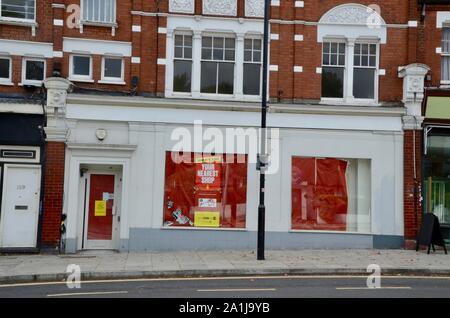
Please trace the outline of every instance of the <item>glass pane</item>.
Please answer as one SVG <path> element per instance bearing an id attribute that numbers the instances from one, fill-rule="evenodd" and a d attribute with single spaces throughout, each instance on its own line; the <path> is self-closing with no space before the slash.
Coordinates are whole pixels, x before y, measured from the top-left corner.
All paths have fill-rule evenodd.
<path id="1" fill-rule="evenodd" d="M 34 19 L 35 1 L 33 0 L 0 0 L 1 6 L 1 12 L 3 17 L 15 18 L 20 19 Z"/>
<path id="2" fill-rule="evenodd" d="M 370 54 L 375 55 L 376 53 L 376 46 L 375 44 L 371 44 L 370 47 Z"/>
<path id="3" fill-rule="evenodd" d="M 303 157 L 292 157 L 291 176 L 292 228 L 302 230 L 319 230 L 326 231 L 371 232 L 370 206 L 371 205 L 370 184 L 371 167 L 369 159 L 347 159 Z"/>
<path id="4" fill-rule="evenodd" d="M 335 98 L 343 98 L 344 71 L 344 68 L 328 67 L 322 67 L 322 97 Z"/>
<path id="5" fill-rule="evenodd" d="M 33 80 L 42 81 L 44 78 L 44 62 L 42 61 L 26 61 L 26 80 Z"/>
<path id="6" fill-rule="evenodd" d="M 107 77 L 112 77 L 121 78 L 122 76 L 122 59 L 117 59 L 105 58 L 105 72 L 104 76 Z"/>
<path id="7" fill-rule="evenodd" d="M 330 56 L 330 65 L 337 65 L 337 55 L 333 54 Z"/>
<path id="8" fill-rule="evenodd" d="M 184 45 L 190 47 L 192 47 L 192 36 L 185 35 L 184 38 Z"/>
<path id="9" fill-rule="evenodd" d="M 442 56 L 441 61 L 441 80 L 448 81 L 450 80 L 450 56 Z"/>
<path id="10" fill-rule="evenodd" d="M 330 55 L 328 54 L 323 54 L 323 65 L 329 65 L 330 63 Z"/>
<path id="11" fill-rule="evenodd" d="M 226 38 L 225 41 L 225 47 L 229 49 L 234 49 L 235 47 L 235 39 L 233 38 Z"/>
<path id="12" fill-rule="evenodd" d="M 340 66 L 345 66 L 345 55 L 339 55 L 339 59 L 338 62 Z"/>
<path id="13" fill-rule="evenodd" d="M 244 53 L 244 61 L 246 61 L 251 62 L 252 60 L 252 51 L 250 50 L 245 50 Z"/>
<path id="14" fill-rule="evenodd" d="M 256 62 L 261 62 L 261 52 L 259 51 L 254 51 L 253 56 L 253 61 Z"/>
<path id="15" fill-rule="evenodd" d="M 190 61 L 181 61 L 178 60 L 174 61 L 174 75 L 173 90 L 176 92 L 191 92 L 191 76 L 192 62 Z"/>
<path id="16" fill-rule="evenodd" d="M 183 51 L 182 47 L 175 47 L 175 52 L 174 54 L 176 58 L 183 58 Z"/>
<path id="17" fill-rule="evenodd" d="M 355 48 L 354 51 L 355 49 L 355 54 L 360 54 L 361 50 L 361 44 L 355 44 Z"/>
<path id="18" fill-rule="evenodd" d="M 176 35 L 175 38 L 175 46 L 182 46 L 183 44 L 183 36 L 181 35 Z"/>
<path id="19" fill-rule="evenodd" d="M 184 58 L 190 59 L 191 57 L 192 59 L 192 48 L 190 47 L 185 47 L 184 52 Z"/>
<path id="20" fill-rule="evenodd" d="M 353 89 L 353 94 L 355 98 L 372 99 L 374 98 L 375 70 L 368 68 L 354 68 Z"/>
<path id="21" fill-rule="evenodd" d="M 337 53 L 338 51 L 337 46 L 338 48 L 338 44 L 336 43 L 331 43 L 331 53 Z"/>
<path id="22" fill-rule="evenodd" d="M 369 59 L 369 66 L 376 67 L 376 57 L 374 56 L 370 56 Z"/>
<path id="23" fill-rule="evenodd" d="M 183 153 L 189 157 L 180 163 L 175 152 L 166 152 L 165 159 L 164 215 L 164 227 L 193 227 L 230 228 L 245 228 L 246 221 L 247 181 L 247 155 L 221 154 L 213 156 L 199 153 Z M 209 223 L 195 220 L 202 212 L 206 218 L 214 221 Z M 204 175 L 212 175 L 212 177 L 201 177 Z"/>
<path id="24" fill-rule="evenodd" d="M 244 49 L 247 50 L 252 50 L 252 40 L 250 39 L 245 39 L 244 44 Z"/>
<path id="25" fill-rule="evenodd" d="M 325 53 L 329 53 L 330 49 L 330 44 L 329 42 L 325 42 L 324 44 L 323 42 L 323 52 Z"/>
<path id="26" fill-rule="evenodd" d="M 361 50 L 362 54 L 368 54 L 368 45 L 366 44 L 362 44 L 361 46 L 362 52 Z"/>
<path id="27" fill-rule="evenodd" d="M 232 63 L 219 63 L 218 89 L 218 93 L 221 94 L 233 94 L 234 92 L 233 87 L 234 89 L 234 64 Z"/>
<path id="28" fill-rule="evenodd" d="M 73 56 L 73 74 L 76 75 L 89 76 L 90 74 L 90 57 L 80 56 Z"/>
<path id="29" fill-rule="evenodd" d="M 260 93 L 261 79 L 261 65 L 259 64 L 244 64 L 244 77 L 243 81 L 244 85 L 243 88 L 244 94 L 249 95 L 259 95 Z"/>
<path id="30" fill-rule="evenodd" d="M 230 61 L 234 61 L 235 57 L 235 50 L 230 49 L 226 49 L 225 52 L 225 60 Z"/>
<path id="31" fill-rule="evenodd" d="M 216 60 L 223 60 L 224 58 L 224 50 L 222 49 L 214 49 L 213 52 L 213 59 Z"/>
<path id="32" fill-rule="evenodd" d="M 217 64 L 219 63 L 213 62 L 202 62 L 201 73 L 201 92 L 204 93 L 216 93 L 217 83 Z"/>
<path id="33" fill-rule="evenodd" d="M 208 60 L 212 59 L 212 50 L 210 49 L 202 49 L 202 59 L 208 59 Z"/>
<path id="34" fill-rule="evenodd" d="M 203 37 L 202 40 L 202 47 L 205 48 L 212 48 L 212 37 Z"/>
<path id="35" fill-rule="evenodd" d="M 262 41 L 258 39 L 254 39 L 256 40 L 253 40 L 253 45 L 255 50 L 257 50 L 261 51 L 262 49 Z"/>
<path id="36" fill-rule="evenodd" d="M 339 53 L 341 54 L 345 54 L 345 43 L 339 43 Z"/>
<path id="37" fill-rule="evenodd" d="M 361 66 L 368 66 L 368 56 L 366 55 L 362 55 L 361 58 Z"/>
<path id="38" fill-rule="evenodd" d="M 10 60 L 8 59 L 0 59 L 0 78 L 3 79 L 9 79 L 10 73 Z"/>
<path id="39" fill-rule="evenodd" d="M 213 39 L 213 44 L 214 48 L 216 48 L 223 49 L 224 47 L 224 38 L 216 37 L 214 38 Z"/>
<path id="40" fill-rule="evenodd" d="M 359 55 L 354 55 L 354 66 L 361 66 L 361 56 Z"/>

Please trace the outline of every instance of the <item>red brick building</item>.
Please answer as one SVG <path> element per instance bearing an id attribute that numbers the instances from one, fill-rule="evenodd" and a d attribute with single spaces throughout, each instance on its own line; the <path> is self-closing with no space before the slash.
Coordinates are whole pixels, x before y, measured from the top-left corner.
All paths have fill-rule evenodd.
<path id="1" fill-rule="evenodd" d="M 212 231 L 210 236 L 201 231 L 180 232 L 163 230 L 173 224 L 181 226 L 180 219 L 168 212 L 167 186 L 170 168 L 165 156 L 173 145 L 167 140 L 176 125 L 191 129 L 193 116 L 208 126 L 227 127 L 256 127 L 261 96 L 262 30 L 263 0 L 189 0 L 147 1 L 85 0 L 63 1 L 30 0 L 16 1 L 0 0 L 0 66 L 0 93 L 5 102 L 0 104 L 1 112 L 9 111 L 6 99 L 28 96 L 44 98 L 40 85 L 46 78 L 62 76 L 71 83 L 50 82 L 45 115 L 38 107 L 27 106 L 15 111 L 20 114 L 31 113 L 46 117 L 46 135 L 42 206 L 39 215 L 39 247 L 53 247 L 59 245 L 61 213 L 68 215 L 67 249 L 73 251 L 86 248 L 145 249 L 170 249 L 175 247 L 167 243 L 167 232 L 186 237 L 180 248 L 209 248 L 223 245 L 223 231 Z M 268 245 L 274 247 L 400 247 L 416 237 L 422 214 L 422 131 L 424 87 L 441 87 L 442 26 L 447 20 L 448 4 L 423 4 L 405 0 L 381 1 L 280 1 L 271 1 L 269 87 L 271 127 L 280 129 L 280 163 L 281 171 L 268 182 L 268 211 L 283 211 L 268 218 Z M 89 227 L 96 226 L 94 208 L 86 194 L 95 175 L 103 174 L 111 168 L 121 182 L 120 214 L 113 212 L 119 202 L 105 212 L 111 220 L 106 226 L 116 228 L 117 233 L 106 235 L 107 239 L 89 239 Z M 248 158 L 246 201 L 229 204 L 221 196 L 220 227 L 238 228 L 228 243 L 235 248 L 252 246 L 256 195 L 250 190 L 255 172 Z M 143 161 L 150 156 L 152 188 L 139 178 L 136 170 L 144 171 Z M 322 190 L 335 200 L 346 202 L 343 206 L 320 207 Z M 180 212 L 193 220 L 199 206 L 195 205 Z M 141 187 L 154 196 L 149 203 L 136 194 Z M 238 213 L 245 220 L 240 223 L 229 214 Z M 307 171 L 314 171 L 315 177 L 309 181 Z M 153 142 L 152 146 L 143 143 L 144 136 Z M 295 171 L 302 176 L 296 185 Z M 82 180 L 74 180 L 76 170 Z"/>

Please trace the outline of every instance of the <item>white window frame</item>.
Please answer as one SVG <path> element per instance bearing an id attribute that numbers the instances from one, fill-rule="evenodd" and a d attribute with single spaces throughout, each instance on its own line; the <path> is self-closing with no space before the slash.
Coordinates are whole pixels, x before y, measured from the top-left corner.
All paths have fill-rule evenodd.
<path id="1" fill-rule="evenodd" d="M 38 1 L 34 0 L 34 10 L 33 14 L 34 18 L 32 19 L 24 19 L 20 18 L 4 17 L 2 15 L 2 10 L 1 8 L 2 4 L 2 0 L 0 0 L 0 21 L 20 22 L 25 22 L 32 23 L 36 22 L 36 8 L 37 2 Z"/>
<path id="2" fill-rule="evenodd" d="M 186 97 L 191 96 L 193 85 L 193 81 L 194 77 L 193 74 L 194 52 L 194 38 L 192 32 L 186 31 L 178 31 L 173 34 L 173 41 L 172 45 L 173 49 L 173 58 L 171 62 L 173 66 L 173 71 L 171 76 L 172 86 L 174 82 L 174 80 L 175 60 L 184 61 L 190 61 L 191 63 L 191 92 L 180 92 L 173 90 L 173 94 L 175 94 L 179 96 L 184 96 Z M 184 55 L 184 42 L 183 44 L 183 58 L 177 57 L 175 55 L 175 38 L 177 35 L 186 36 L 190 36 L 192 37 L 191 42 L 191 58 L 185 58 Z M 183 40 L 184 41 L 184 37 Z"/>
<path id="3" fill-rule="evenodd" d="M 93 78 L 93 60 L 92 55 L 87 54 L 75 53 L 74 54 L 70 54 L 69 61 L 69 80 L 83 82 L 90 82 L 90 83 L 94 82 L 92 76 Z M 73 73 L 74 63 L 74 57 L 89 57 L 90 64 L 89 67 L 89 75 L 78 75 Z"/>
<path id="4" fill-rule="evenodd" d="M 263 72 L 262 68 L 263 64 L 263 44 L 264 46 L 263 40 L 264 39 L 259 36 L 252 36 L 248 35 L 244 37 L 244 51 L 240 54 L 242 54 L 243 72 L 242 76 L 244 77 L 244 71 L 245 73 L 244 66 L 246 64 L 259 64 L 260 66 L 260 78 L 259 93 L 260 94 L 256 95 L 245 94 L 243 84 L 242 82 L 242 90 L 244 97 L 249 98 L 256 98 L 260 99 L 262 95 L 262 78 Z M 245 61 L 245 40 L 260 40 L 261 42 L 261 58 L 260 62 L 249 61 Z M 252 56 L 253 54 L 253 46 L 252 48 Z M 253 56 L 252 59 L 253 61 Z"/>
<path id="5" fill-rule="evenodd" d="M 47 63 L 45 58 L 35 57 L 24 57 L 22 60 L 22 81 L 21 85 L 41 86 L 43 82 L 46 78 Z M 30 80 L 26 79 L 26 66 L 28 61 L 35 61 L 44 62 L 43 79 L 42 81 L 38 80 Z"/>
<path id="6" fill-rule="evenodd" d="M 10 56 L 4 55 L 0 55 L 0 59 L 4 59 L 9 60 L 9 77 L 7 78 L 0 78 L 0 85 L 6 85 L 10 86 L 13 85 L 12 80 L 12 68 L 13 66 L 12 59 Z"/>
<path id="7" fill-rule="evenodd" d="M 223 60 L 203 59 L 202 54 L 200 57 L 200 92 L 202 96 L 212 98 L 216 97 L 220 97 L 224 98 L 234 96 L 236 95 L 236 88 L 237 66 L 237 40 L 235 36 L 231 34 L 211 33 L 202 34 L 202 42 L 204 37 L 211 37 L 213 42 L 215 38 L 224 38 L 224 46 L 223 48 L 224 52 L 224 56 Z M 201 92 L 201 68 L 203 62 L 217 63 L 216 91 L 217 93 L 205 93 Z M 233 76 L 233 94 L 222 94 L 218 93 L 218 89 L 219 67 L 219 63 L 225 63 L 234 65 Z M 234 60 L 225 60 L 226 47 L 225 40 L 230 38 L 235 41 L 234 52 Z M 212 58 L 215 51 L 212 48 Z M 243 51 L 242 54 L 243 57 Z"/>
<path id="8" fill-rule="evenodd" d="M 113 0 L 114 3 L 112 15 L 113 18 L 112 21 L 89 20 L 84 19 L 84 13 L 86 9 L 84 6 L 84 0 L 80 0 L 80 14 L 81 20 L 83 24 L 87 24 L 91 23 L 94 24 L 112 26 L 110 25 L 115 25 L 117 20 L 117 0 Z M 103 1 L 101 0 L 96 0 L 99 1 Z"/>
<path id="9" fill-rule="evenodd" d="M 122 85 L 126 84 L 124 81 L 124 60 L 123 56 L 108 55 L 102 56 L 101 75 L 101 80 L 97 82 L 104 84 L 111 84 Z M 105 76 L 105 60 L 108 59 L 113 59 L 120 60 L 121 62 L 121 76 L 119 77 L 109 77 Z"/>
<path id="10" fill-rule="evenodd" d="M 442 28 L 441 43 L 441 64 L 444 57 L 448 57 L 450 64 L 450 49 L 449 52 L 445 52 L 444 49 L 444 47 L 446 46 L 442 45 L 442 42 L 444 42 L 443 38 L 443 34 L 446 29 L 450 31 L 450 24 L 445 24 L 445 22 L 442 26 Z M 440 79 L 440 83 L 446 87 L 450 85 L 450 78 L 447 80 L 443 80 L 442 77 L 442 72 L 441 70 Z"/>
<path id="11" fill-rule="evenodd" d="M 341 98 L 327 97 L 321 97 L 321 101 L 328 102 L 326 101 L 333 102 L 342 102 L 345 100 L 346 96 L 347 87 L 348 83 L 347 79 L 348 69 L 348 57 L 347 55 L 348 45 L 345 40 L 346 39 L 337 38 L 335 39 L 328 39 L 323 41 L 321 51 L 321 66 L 322 68 L 327 67 L 342 68 L 344 69 L 343 92 L 343 97 Z M 330 45 L 333 43 L 343 43 L 345 46 L 345 52 L 344 65 L 324 65 L 323 56 L 324 55 L 323 48 L 325 43 L 330 43 Z M 337 52 L 337 59 L 339 56 L 339 52 Z"/>
<path id="12" fill-rule="evenodd" d="M 373 39 L 357 38 L 359 39 L 337 38 L 324 38 L 322 45 L 321 58 L 323 66 L 323 43 L 328 42 L 340 42 L 345 41 L 345 56 L 344 87 L 343 98 L 327 98 L 321 97 L 321 104 L 344 104 L 367 106 L 379 105 L 379 72 L 380 50 L 380 41 Z M 354 62 L 354 48 L 356 43 L 361 44 L 376 44 L 376 63 L 374 83 L 374 99 L 365 99 L 355 98 L 353 95 L 353 84 Z"/>

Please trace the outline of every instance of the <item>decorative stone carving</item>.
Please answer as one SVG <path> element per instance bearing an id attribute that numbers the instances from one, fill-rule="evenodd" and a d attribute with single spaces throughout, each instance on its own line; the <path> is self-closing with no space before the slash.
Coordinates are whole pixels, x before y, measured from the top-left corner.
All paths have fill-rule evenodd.
<path id="1" fill-rule="evenodd" d="M 421 116 L 421 106 L 424 96 L 424 80 L 425 76 L 430 69 L 427 65 L 415 63 L 400 68 L 398 73 L 400 78 L 403 78 L 403 102 L 406 106 L 408 115 L 417 116 Z"/>
<path id="2" fill-rule="evenodd" d="M 203 0 L 203 14 L 218 15 L 232 16 L 236 16 L 237 14 L 237 0 Z"/>
<path id="3" fill-rule="evenodd" d="M 47 101 L 45 111 L 47 118 L 47 124 L 44 130 L 45 130 L 48 141 L 65 141 L 67 134 L 67 124 L 66 126 L 65 116 L 67 93 L 71 86 L 71 82 L 66 79 L 58 77 L 47 78 L 44 82 L 47 92 Z"/>
<path id="4" fill-rule="evenodd" d="M 170 12 L 179 13 L 194 13 L 195 11 L 195 0 L 170 0 L 169 3 L 169 10 Z"/>
<path id="5" fill-rule="evenodd" d="M 320 23 L 329 24 L 352 24 L 372 26 L 378 26 L 385 25 L 385 22 L 377 12 L 371 8 L 361 5 L 350 4 L 352 5 L 344 5 L 338 6 L 334 8 L 327 13 L 321 18 Z"/>
<path id="6" fill-rule="evenodd" d="M 248 17 L 264 17 L 264 0 L 246 0 L 245 3 L 245 15 Z"/>

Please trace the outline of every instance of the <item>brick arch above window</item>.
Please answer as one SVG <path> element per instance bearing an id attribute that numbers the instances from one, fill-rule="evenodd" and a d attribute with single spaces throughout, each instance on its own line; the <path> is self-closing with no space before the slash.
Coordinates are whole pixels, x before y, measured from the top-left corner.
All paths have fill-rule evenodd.
<path id="1" fill-rule="evenodd" d="M 324 14 L 318 22 L 318 42 L 323 42 L 324 38 L 336 37 L 355 38 L 374 38 L 378 39 L 380 43 L 386 43 L 387 37 L 387 29 L 385 21 L 378 12 L 376 7 L 367 6 L 359 4 L 343 4 L 333 8 Z"/>

